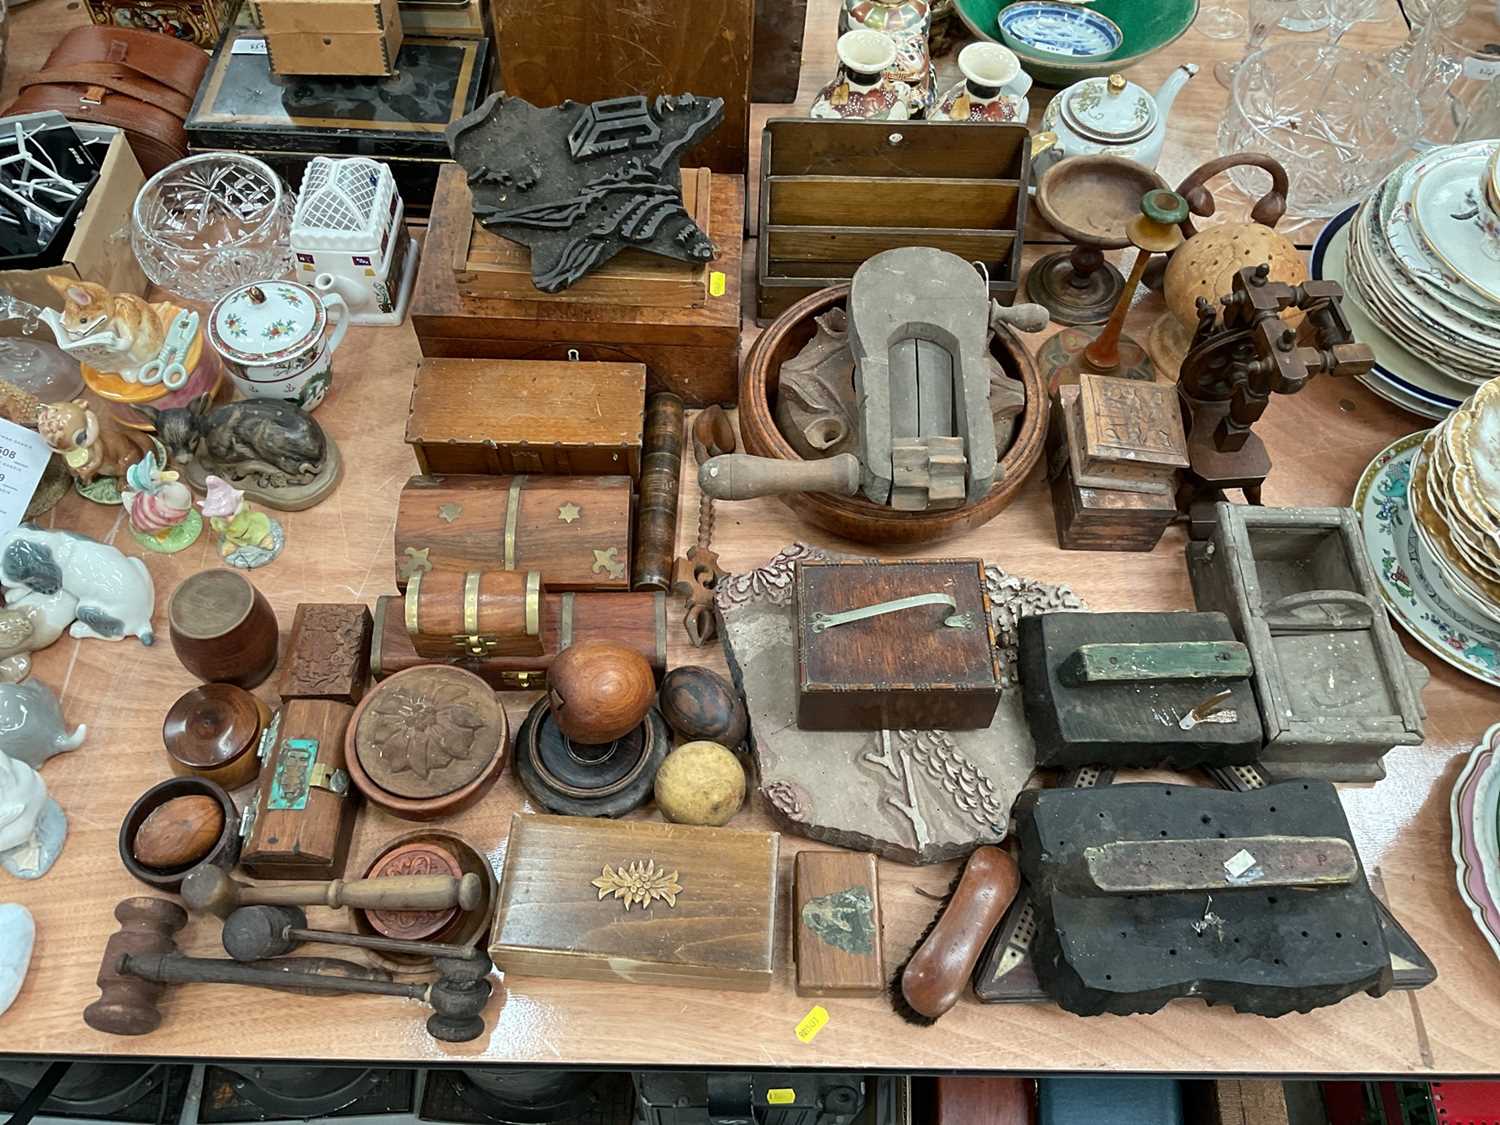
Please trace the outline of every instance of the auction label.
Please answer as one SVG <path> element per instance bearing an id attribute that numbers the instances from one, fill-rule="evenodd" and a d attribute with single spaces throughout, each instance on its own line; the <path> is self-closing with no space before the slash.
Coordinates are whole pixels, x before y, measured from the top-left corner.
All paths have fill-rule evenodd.
<path id="1" fill-rule="evenodd" d="M 0 418 L 0 533 L 11 530 L 23 522 L 26 510 L 51 456 L 51 451 L 38 433 Z"/>

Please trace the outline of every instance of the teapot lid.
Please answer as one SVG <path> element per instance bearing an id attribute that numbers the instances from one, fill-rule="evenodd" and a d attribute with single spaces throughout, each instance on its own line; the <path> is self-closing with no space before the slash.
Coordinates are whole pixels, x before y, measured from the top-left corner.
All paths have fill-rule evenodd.
<path id="1" fill-rule="evenodd" d="M 272 364 L 295 356 L 321 339 L 328 313 L 318 294 L 306 286 L 291 281 L 265 281 L 245 285 L 220 299 L 210 314 L 208 328 L 210 342 L 221 355 L 237 362 L 256 365 Z"/>
<path id="2" fill-rule="evenodd" d="M 1130 143 L 1148 135 L 1157 126 L 1158 112 L 1154 100 L 1146 90 L 1115 73 L 1106 78 L 1098 77 L 1087 79 L 1076 84 L 1063 94 L 1062 116 L 1069 126 L 1084 137 L 1101 143 L 1114 144 Z"/>

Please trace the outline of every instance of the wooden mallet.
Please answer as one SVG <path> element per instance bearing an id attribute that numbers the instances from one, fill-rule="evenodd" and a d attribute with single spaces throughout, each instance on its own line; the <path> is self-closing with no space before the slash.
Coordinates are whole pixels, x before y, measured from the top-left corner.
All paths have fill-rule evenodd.
<path id="1" fill-rule="evenodd" d="M 412 910 L 444 910 L 457 906 L 469 911 L 482 905 L 486 893 L 481 876 L 471 872 L 459 878 L 445 875 L 403 875 L 367 879 L 273 885 L 252 885 L 237 881 L 217 867 L 203 866 L 190 873 L 182 882 L 181 895 L 189 910 L 198 913 L 212 913 L 225 919 L 237 908 L 250 905 L 349 907 L 377 911 Z"/>
<path id="2" fill-rule="evenodd" d="M 238 962 L 250 962 L 283 956 L 306 942 L 347 946 L 385 953 L 437 958 L 462 959 L 479 955 L 473 947 L 345 932 L 309 929 L 304 912 L 299 907 L 256 905 L 238 908 L 225 920 L 222 936 L 225 951 Z"/>

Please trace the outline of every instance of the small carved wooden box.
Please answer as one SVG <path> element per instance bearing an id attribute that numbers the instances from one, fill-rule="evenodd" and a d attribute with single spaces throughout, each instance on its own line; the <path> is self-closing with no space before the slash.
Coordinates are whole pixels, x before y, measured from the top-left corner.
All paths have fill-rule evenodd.
<path id="1" fill-rule="evenodd" d="M 428 358 L 421 361 L 416 374 L 405 435 L 424 474 L 484 474 L 541 473 L 563 475 L 640 475 L 646 370 L 644 364 L 550 361 Z"/>
<path id="2" fill-rule="evenodd" d="M 1197 607 L 1225 612 L 1237 636 L 1248 646 L 1255 668 L 1252 682 L 1262 711 L 1266 743 L 1258 763 L 1273 780 L 1315 777 L 1331 781 L 1374 782 L 1385 776 L 1381 758 L 1392 746 L 1419 745 L 1425 735 L 1420 690 L 1427 678 L 1425 666 L 1408 658 L 1389 622 L 1354 511 L 1349 508 L 1274 508 L 1218 503 L 1210 539 L 1188 544 L 1188 563 Z"/>
<path id="3" fill-rule="evenodd" d="M 255 797 L 246 818 L 240 864 L 249 873 L 259 878 L 326 879 L 342 876 L 358 808 L 345 767 L 345 732 L 355 708 L 341 702 L 319 699 L 288 699 L 263 736 L 262 750 L 266 761 Z"/>
<path id="4" fill-rule="evenodd" d="M 630 590 L 632 481 L 626 476 L 564 477 L 540 476 L 417 476 L 410 479 L 401 491 L 394 538 L 397 586 L 403 590 L 412 575 L 433 570 L 481 570 L 538 571 L 551 590 Z"/>
<path id="5" fill-rule="evenodd" d="M 326 699 L 356 706 L 362 697 L 369 675 L 369 653 L 373 619 L 367 606 L 360 604 L 304 604 L 297 607 L 277 692 L 284 699 Z"/>
<path id="6" fill-rule="evenodd" d="M 535 816 L 513 815 L 489 952 L 510 978 L 546 977 L 744 991 L 767 991 L 772 983 L 778 876 L 779 835 L 641 821 L 600 820 L 566 816 Z"/>
<path id="7" fill-rule="evenodd" d="M 1000 698 L 1000 674 L 980 560 L 957 560 L 797 562 L 794 587 L 797 640 L 798 727 L 809 730 L 982 729 L 990 725 Z"/>

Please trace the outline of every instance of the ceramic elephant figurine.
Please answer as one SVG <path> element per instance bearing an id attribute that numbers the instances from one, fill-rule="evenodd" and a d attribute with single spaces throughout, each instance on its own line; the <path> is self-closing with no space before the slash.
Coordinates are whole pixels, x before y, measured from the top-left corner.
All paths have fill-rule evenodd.
<path id="1" fill-rule="evenodd" d="M 116 640 L 132 634 L 149 646 L 154 640 L 151 619 L 156 599 L 150 574 L 141 558 L 125 556 L 115 548 L 68 530 L 45 530 L 34 525 L 23 525 L 0 536 L 0 582 L 9 598 L 15 591 L 51 595 L 62 591 L 77 599 L 76 616 L 69 633 L 74 637 Z"/>
<path id="2" fill-rule="evenodd" d="M 66 729 L 60 706 L 52 691 L 45 685 L 33 680 L 25 683 L 0 683 L 0 751 L 38 770 L 53 755 L 75 749 L 82 744 L 86 735 L 86 726 L 80 725 L 70 733 Z"/>
<path id="3" fill-rule="evenodd" d="M 30 653 L 50 646 L 75 619 L 78 602 L 77 598 L 63 589 L 50 594 L 25 592 L 9 598 L 0 610 L 0 683 L 16 683 L 25 679 L 31 671 Z"/>

